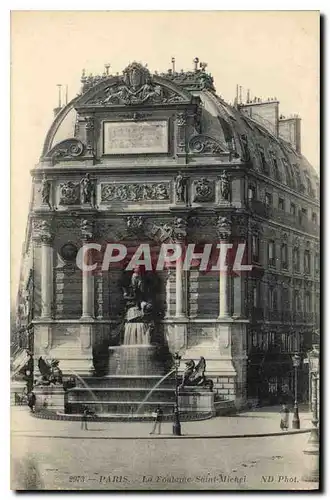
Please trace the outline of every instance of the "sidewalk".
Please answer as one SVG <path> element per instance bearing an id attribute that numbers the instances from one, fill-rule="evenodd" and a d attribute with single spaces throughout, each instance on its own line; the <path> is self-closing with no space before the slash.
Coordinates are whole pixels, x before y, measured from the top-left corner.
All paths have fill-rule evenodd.
<path id="1" fill-rule="evenodd" d="M 11 433 L 15 435 L 42 437 L 81 438 L 100 439 L 105 438 L 122 439 L 137 438 L 144 439 L 148 438 L 157 439 L 158 435 L 148 436 L 152 426 L 152 422 L 88 422 L 88 430 L 81 430 L 81 422 L 67 421 L 47 420 L 35 418 L 26 407 L 12 407 L 11 418 Z M 181 423 L 182 436 L 196 437 L 200 436 L 211 437 L 236 437 L 261 436 L 277 434 L 282 435 L 293 432 L 299 432 L 291 429 L 292 413 L 290 417 L 290 428 L 288 432 L 280 432 L 280 407 L 265 407 L 231 416 L 221 416 L 208 420 Z M 311 414 L 303 410 L 300 414 L 300 431 L 311 429 Z M 171 421 L 162 424 L 162 437 L 173 437 Z"/>

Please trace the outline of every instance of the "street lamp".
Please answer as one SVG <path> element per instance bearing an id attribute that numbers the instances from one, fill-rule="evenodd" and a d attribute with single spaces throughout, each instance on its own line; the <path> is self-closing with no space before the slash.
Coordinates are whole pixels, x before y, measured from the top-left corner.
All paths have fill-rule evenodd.
<path id="1" fill-rule="evenodd" d="M 179 411 L 178 394 L 179 381 L 178 380 L 178 371 L 180 364 L 181 357 L 177 352 L 174 354 L 175 376 L 175 406 L 174 411 L 173 430 L 173 434 L 179 436 L 181 436 L 181 427 Z"/>
<path id="2" fill-rule="evenodd" d="M 292 423 L 292 428 L 295 429 L 300 429 L 300 422 L 298 410 L 298 404 L 297 400 L 298 396 L 298 368 L 300 364 L 300 357 L 297 353 L 292 356 L 292 360 L 293 366 L 295 370 L 295 394 L 294 409 Z"/>
<path id="3" fill-rule="evenodd" d="M 313 425 L 307 445 L 307 447 L 304 451 L 304 453 L 309 460 L 308 468 L 302 478 L 304 481 L 319 482 L 319 435 L 318 422 L 319 424 L 318 415 L 318 390 L 319 368 L 319 351 L 317 345 L 313 345 L 313 349 L 308 352 L 309 369 L 312 379 L 312 425 Z"/>

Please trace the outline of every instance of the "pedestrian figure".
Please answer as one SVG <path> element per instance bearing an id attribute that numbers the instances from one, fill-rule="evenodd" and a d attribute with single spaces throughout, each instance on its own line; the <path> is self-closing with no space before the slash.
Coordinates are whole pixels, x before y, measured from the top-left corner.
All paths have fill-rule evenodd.
<path id="1" fill-rule="evenodd" d="M 30 410 L 33 414 L 35 411 L 36 397 L 33 391 L 28 394 L 28 405 L 30 409 Z"/>
<path id="2" fill-rule="evenodd" d="M 289 410 L 286 404 L 283 404 L 281 410 L 280 414 L 281 416 L 280 427 L 282 431 L 284 430 L 288 430 L 289 426 Z"/>
<path id="3" fill-rule="evenodd" d="M 83 413 L 81 423 L 81 429 L 84 430 L 88 430 L 87 423 L 88 416 L 89 412 L 87 408 L 85 406 Z"/>
<path id="4" fill-rule="evenodd" d="M 154 434 L 155 434 L 156 429 L 158 426 L 158 434 L 161 434 L 161 428 L 163 413 L 162 409 L 158 406 L 155 412 L 152 414 L 155 420 L 154 421 L 154 425 L 152 430 L 149 435 Z"/>

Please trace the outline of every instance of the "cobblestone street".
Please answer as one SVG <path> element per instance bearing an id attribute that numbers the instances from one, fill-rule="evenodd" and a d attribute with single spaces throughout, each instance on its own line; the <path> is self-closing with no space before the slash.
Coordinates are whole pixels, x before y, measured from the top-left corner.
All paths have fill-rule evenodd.
<path id="1" fill-rule="evenodd" d="M 26 469 L 36 484 L 34 488 L 47 489 L 170 490 L 176 489 L 195 490 L 212 489 L 216 490 L 227 489 L 313 489 L 317 487 L 317 483 L 307 483 L 300 480 L 304 470 L 304 451 L 310 433 L 293 434 L 274 436 L 240 438 L 235 436 L 279 432 L 279 418 L 277 408 L 260 409 L 230 417 L 219 417 L 209 421 L 191 422 L 182 424 L 183 439 L 172 437 L 171 424 L 165 422 L 162 436 L 149 436 L 150 423 L 135 423 L 91 422 L 88 431 L 81 431 L 79 422 L 52 421 L 35 419 L 25 408 L 14 408 L 12 412 L 12 456 L 13 460 L 12 487 L 20 489 Z M 301 412 L 301 429 L 309 428 L 309 414 Z M 229 437 L 219 438 L 220 434 Z"/>

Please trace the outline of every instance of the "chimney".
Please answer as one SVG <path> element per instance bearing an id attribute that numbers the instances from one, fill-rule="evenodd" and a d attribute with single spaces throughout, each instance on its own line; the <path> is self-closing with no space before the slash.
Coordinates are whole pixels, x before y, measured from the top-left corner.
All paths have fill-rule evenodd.
<path id="1" fill-rule="evenodd" d="M 279 133 L 279 103 L 276 98 L 273 98 L 265 100 L 259 98 L 255 98 L 254 100 L 245 104 L 240 104 L 240 111 L 247 116 L 251 118 L 257 122 L 265 128 L 275 136 L 278 137 Z"/>
<path id="2" fill-rule="evenodd" d="M 299 155 L 301 152 L 301 118 L 297 115 L 288 118 L 280 117 L 279 124 L 279 137 L 291 144 L 291 145 L 297 152 Z"/>

